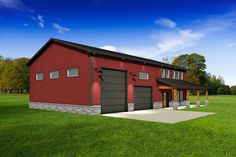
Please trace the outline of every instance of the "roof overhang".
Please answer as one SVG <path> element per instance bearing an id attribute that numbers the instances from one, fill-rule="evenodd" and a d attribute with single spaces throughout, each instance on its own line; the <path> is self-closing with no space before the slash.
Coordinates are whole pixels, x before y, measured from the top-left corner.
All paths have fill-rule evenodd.
<path id="1" fill-rule="evenodd" d="M 160 84 L 158 88 L 161 89 L 174 89 L 172 88 L 180 89 L 195 90 L 207 90 L 208 88 L 204 86 L 197 84 L 192 83 L 184 80 L 177 80 L 171 79 L 173 80 L 167 79 L 163 79 L 163 78 L 161 79 L 157 79 L 157 82 Z"/>

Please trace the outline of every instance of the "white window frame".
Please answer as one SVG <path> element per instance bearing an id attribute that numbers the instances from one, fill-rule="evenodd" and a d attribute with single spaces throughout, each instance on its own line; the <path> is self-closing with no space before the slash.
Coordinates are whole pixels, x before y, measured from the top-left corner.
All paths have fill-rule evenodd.
<path id="1" fill-rule="evenodd" d="M 77 68 L 70 68 L 68 69 L 67 70 L 67 77 L 78 77 L 79 75 L 79 69 Z M 70 75 L 70 70 L 77 70 L 77 74 L 75 75 Z"/>
<path id="2" fill-rule="evenodd" d="M 177 79 L 175 78 L 176 76 L 176 71 L 174 70 L 172 70 L 172 79 Z"/>
<path id="3" fill-rule="evenodd" d="M 138 76 L 139 80 L 148 80 L 149 78 L 149 73 L 145 72 L 139 72 Z M 145 76 L 147 77 L 144 77 Z"/>
<path id="4" fill-rule="evenodd" d="M 165 78 L 166 77 L 166 73 L 165 69 L 162 68 L 161 71 L 161 78 Z"/>
<path id="5" fill-rule="evenodd" d="M 60 72 L 58 71 L 50 71 L 50 79 L 59 79 L 60 77 Z M 56 72 L 58 73 L 58 77 L 53 77 L 53 73 Z"/>
<path id="6" fill-rule="evenodd" d="M 165 72 L 166 75 L 165 76 L 166 78 L 170 78 L 170 70 L 168 69 L 166 69 Z"/>
<path id="7" fill-rule="evenodd" d="M 180 72 L 180 80 L 183 80 L 183 72 Z"/>
<path id="8" fill-rule="evenodd" d="M 44 73 L 40 72 L 38 73 L 36 73 L 36 79 L 37 81 L 44 80 Z M 41 78 L 39 77 L 41 74 L 42 77 Z"/>
<path id="9" fill-rule="evenodd" d="M 176 79 L 179 80 L 180 76 L 180 72 L 178 71 L 177 70 L 175 76 L 176 74 Z"/>

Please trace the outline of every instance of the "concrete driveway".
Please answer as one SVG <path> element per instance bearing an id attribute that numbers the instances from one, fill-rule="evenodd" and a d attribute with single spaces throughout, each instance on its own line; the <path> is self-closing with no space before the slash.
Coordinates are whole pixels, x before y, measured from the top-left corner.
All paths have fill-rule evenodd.
<path id="1" fill-rule="evenodd" d="M 203 112 L 187 111 L 183 111 L 164 109 L 152 109 L 148 110 L 144 110 L 129 112 L 111 113 L 107 114 L 103 114 L 103 116 L 111 117 L 124 118 L 137 120 L 150 121 L 155 122 L 170 123 L 172 124 L 180 122 L 189 120 L 206 116 L 215 114 L 216 113 L 207 112 Z"/>

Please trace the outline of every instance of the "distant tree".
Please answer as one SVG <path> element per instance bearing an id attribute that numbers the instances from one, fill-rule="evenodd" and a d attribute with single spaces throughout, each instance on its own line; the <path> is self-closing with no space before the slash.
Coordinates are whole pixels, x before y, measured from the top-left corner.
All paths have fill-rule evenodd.
<path id="1" fill-rule="evenodd" d="M 24 89 L 28 90 L 29 88 L 29 66 L 28 68 L 27 64 L 29 60 L 28 58 L 17 58 L 16 60 L 15 58 L 13 65 L 14 68 L 13 72 L 14 76 L 13 81 L 12 79 L 15 89 L 18 89 L 21 94 L 23 89 Z"/>
<path id="2" fill-rule="evenodd" d="M 209 88 L 209 94 L 215 94 L 222 93 L 222 91 L 223 88 L 224 89 L 225 84 L 225 82 L 223 78 L 224 77 L 218 76 L 218 77 L 214 75 L 208 74 L 206 78 L 207 78 L 207 82 L 206 84 Z M 217 89 L 221 88 L 222 87 L 222 89 L 221 89 L 219 90 Z"/>
<path id="3" fill-rule="evenodd" d="M 12 81 L 14 76 L 13 73 L 13 59 L 9 58 L 5 58 L 3 62 L 2 68 L 3 67 L 1 78 L 1 84 L 2 88 L 6 91 L 7 89 L 8 93 L 11 93 L 11 91 L 14 87 L 13 81 Z"/>
<path id="4" fill-rule="evenodd" d="M 235 86 L 231 86 L 231 93 L 232 95 L 236 95 L 236 84 Z"/>
<path id="5" fill-rule="evenodd" d="M 223 86 L 218 88 L 217 90 L 217 94 L 222 95 L 230 95 L 231 93 L 230 87 L 228 86 L 224 86 L 226 85 Z"/>
<path id="6" fill-rule="evenodd" d="M 3 75 L 3 70 L 5 70 L 3 69 L 3 65 L 4 63 L 3 63 L 4 62 L 4 59 L 3 56 L 0 55 L 0 90 L 3 89 L 3 84 L 2 84 L 2 75 Z M 1 91 L 0 92 L 1 92 Z"/>
<path id="7" fill-rule="evenodd" d="M 225 94 L 226 95 L 231 95 L 232 94 L 230 86 L 226 85 L 224 86 Z"/>
<path id="8" fill-rule="evenodd" d="M 14 90 L 18 90 L 21 94 L 23 89 L 25 90 L 29 90 L 29 68 L 27 65 L 27 64 L 29 60 L 28 58 L 21 58 L 15 59 L 9 58 L 5 58 L 1 56 L 0 57 L 0 90 L 5 92 L 6 93 L 11 93 L 12 89 Z"/>
<path id="9" fill-rule="evenodd" d="M 193 54 L 184 54 L 177 57 L 172 61 L 172 64 L 178 66 L 183 67 L 188 69 L 188 71 L 186 75 L 186 79 L 191 82 L 207 86 L 209 87 L 209 94 L 231 94 L 231 88 L 228 86 L 226 86 L 224 81 L 223 77 L 220 76 L 218 77 L 209 73 L 206 73 L 205 69 L 206 71 L 205 57 L 201 55 L 196 53 L 191 53 Z"/>
<path id="10" fill-rule="evenodd" d="M 205 85 L 207 80 L 206 75 L 205 68 L 206 70 L 205 57 L 201 55 L 196 53 L 191 53 L 193 54 L 184 54 L 177 57 L 173 60 L 172 64 L 178 66 L 183 67 L 188 69 L 188 72 L 186 76 L 186 79 L 191 82 L 199 84 Z"/>

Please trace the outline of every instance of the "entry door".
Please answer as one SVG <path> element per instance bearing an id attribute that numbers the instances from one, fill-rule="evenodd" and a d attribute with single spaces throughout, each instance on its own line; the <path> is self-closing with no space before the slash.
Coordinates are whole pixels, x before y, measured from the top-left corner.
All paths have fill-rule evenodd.
<path id="1" fill-rule="evenodd" d="M 101 109 L 102 113 L 107 113 L 122 112 L 126 111 L 127 105 L 127 93 L 126 72 L 124 71 L 112 70 L 106 69 L 102 69 L 101 91 Z"/>
<path id="2" fill-rule="evenodd" d="M 162 100 L 163 108 L 169 107 L 169 98 L 170 96 L 168 92 L 163 92 L 162 95 Z"/>

